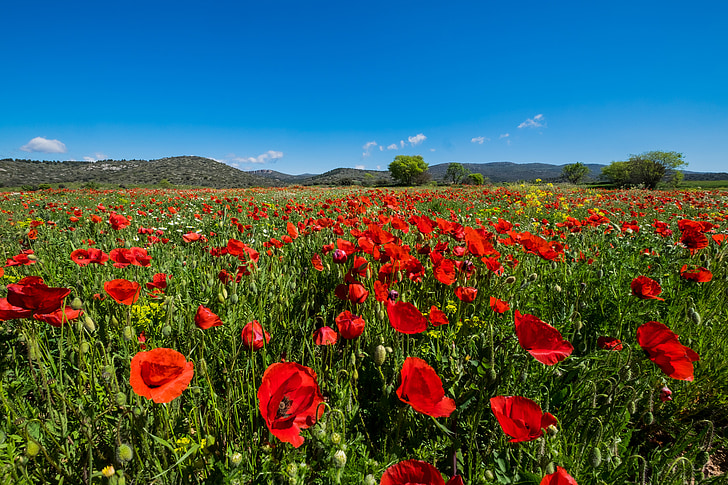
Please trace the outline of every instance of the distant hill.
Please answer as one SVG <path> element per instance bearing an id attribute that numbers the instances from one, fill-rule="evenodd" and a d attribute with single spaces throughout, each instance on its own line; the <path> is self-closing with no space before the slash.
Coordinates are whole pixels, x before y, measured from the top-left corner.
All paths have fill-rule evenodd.
<path id="1" fill-rule="evenodd" d="M 217 188 L 236 188 L 305 185 L 320 185 L 343 186 L 347 185 L 384 186 L 395 184 L 388 171 L 364 170 L 348 168 L 337 168 L 322 174 L 291 175 L 267 169 L 246 172 L 208 158 L 193 156 L 178 156 L 149 161 L 143 160 L 104 160 L 92 162 L 67 161 L 63 162 L 4 159 L 0 160 L 0 187 L 38 186 L 47 183 L 57 188 L 59 184 L 84 183 L 116 184 L 123 186 L 157 185 L 164 180 L 174 185 Z M 561 172 L 564 165 L 537 163 L 492 162 L 488 163 L 461 163 L 471 173 L 480 173 L 494 183 L 541 180 L 545 182 L 562 181 Z M 728 180 L 728 173 L 707 173 L 684 171 L 686 181 Z M 430 165 L 429 172 L 434 181 L 443 182 L 449 163 Z M 587 164 L 592 179 L 596 179 L 605 165 Z"/>

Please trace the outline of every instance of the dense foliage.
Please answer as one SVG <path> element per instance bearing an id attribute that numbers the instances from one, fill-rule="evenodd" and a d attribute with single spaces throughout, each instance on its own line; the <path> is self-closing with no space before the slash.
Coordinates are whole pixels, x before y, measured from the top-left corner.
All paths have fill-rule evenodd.
<path id="1" fill-rule="evenodd" d="M 728 269 L 728 192 L 664 192 L 565 190 L 548 184 L 448 190 L 343 190 L 319 189 L 54 191 L 0 194 L 2 267 L 0 273 L 0 475 L 9 483 L 282 483 L 286 484 L 517 483 L 724 483 L 728 405 Z"/>

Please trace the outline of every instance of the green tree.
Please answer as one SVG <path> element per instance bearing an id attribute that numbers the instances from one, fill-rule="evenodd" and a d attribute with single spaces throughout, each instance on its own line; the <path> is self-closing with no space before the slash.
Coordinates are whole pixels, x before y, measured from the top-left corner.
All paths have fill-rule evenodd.
<path id="1" fill-rule="evenodd" d="M 568 164 L 562 167 L 562 176 L 566 179 L 573 184 L 578 184 L 590 173 L 590 169 L 586 165 L 581 162 L 577 162 L 572 164 Z"/>
<path id="2" fill-rule="evenodd" d="M 470 172 L 463 165 L 459 163 L 454 162 L 449 164 L 445 175 L 444 180 L 446 181 L 450 180 L 455 184 L 460 184 L 467 177 Z"/>
<path id="3" fill-rule="evenodd" d="M 424 161 L 421 155 L 413 156 L 398 155 L 390 164 L 388 168 L 394 180 L 403 185 L 411 185 L 415 182 L 421 182 L 426 178 L 425 173 L 428 168 L 428 164 Z"/>
<path id="4" fill-rule="evenodd" d="M 484 176 L 480 173 L 469 173 L 466 178 L 467 182 L 472 185 L 483 185 L 483 184 L 485 180 Z"/>
<path id="5" fill-rule="evenodd" d="M 672 185 L 678 185 L 684 175 L 678 169 L 687 164 L 683 159 L 683 154 L 678 152 L 651 151 L 636 155 L 631 155 L 627 161 L 617 161 L 602 169 L 602 176 L 612 183 L 619 186 L 631 185 L 635 186 L 640 185 L 653 190 L 660 182 L 664 181 Z"/>

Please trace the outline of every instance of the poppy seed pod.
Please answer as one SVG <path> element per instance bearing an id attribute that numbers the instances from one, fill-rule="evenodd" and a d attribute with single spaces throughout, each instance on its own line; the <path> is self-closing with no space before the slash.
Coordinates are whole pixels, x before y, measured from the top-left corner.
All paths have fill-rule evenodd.
<path id="1" fill-rule="evenodd" d="M 384 346 L 380 344 L 374 350 L 374 361 L 377 366 L 381 366 L 384 362 L 385 361 L 387 352 Z"/>
<path id="2" fill-rule="evenodd" d="M 83 304 L 80 298 L 79 297 L 75 297 L 72 301 L 70 305 L 70 307 L 74 310 L 79 310 L 82 308 Z"/>
<path id="3" fill-rule="evenodd" d="M 513 276 L 509 276 L 504 280 L 505 284 L 511 285 L 512 284 L 516 282 L 516 278 Z"/>

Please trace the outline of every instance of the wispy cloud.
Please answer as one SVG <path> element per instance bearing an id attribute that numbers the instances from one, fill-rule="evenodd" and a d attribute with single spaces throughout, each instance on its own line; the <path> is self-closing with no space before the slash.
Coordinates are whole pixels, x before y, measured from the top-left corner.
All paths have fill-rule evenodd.
<path id="1" fill-rule="evenodd" d="M 414 136 L 409 136 L 408 139 L 409 143 L 413 146 L 419 145 L 420 144 L 426 140 L 427 138 L 424 134 L 420 133 Z"/>
<path id="2" fill-rule="evenodd" d="M 400 143 L 400 147 L 403 148 L 404 148 L 405 144 L 404 140 L 401 140 Z"/>
<path id="3" fill-rule="evenodd" d="M 364 170 L 365 169 L 365 165 L 357 165 L 356 164 L 355 169 L 361 170 Z"/>
<path id="4" fill-rule="evenodd" d="M 89 162 L 95 162 L 95 161 L 108 159 L 108 157 L 104 154 L 100 152 L 97 152 L 92 155 L 94 156 L 85 156 L 84 155 L 83 160 Z"/>
<path id="5" fill-rule="evenodd" d="M 255 157 L 238 157 L 231 153 L 231 159 L 233 162 L 257 164 L 274 163 L 284 156 L 283 152 L 272 150 L 268 150 L 268 151 Z"/>
<path id="6" fill-rule="evenodd" d="M 490 138 L 485 137 L 481 136 L 477 136 L 479 137 L 474 137 L 471 139 L 471 143 L 483 144 L 484 142 L 489 141 L 490 141 Z"/>
<path id="7" fill-rule="evenodd" d="M 532 118 L 530 118 L 518 125 L 518 129 L 526 128 L 530 127 L 535 128 L 543 127 L 545 124 L 545 122 L 543 114 L 538 114 Z"/>
<path id="8" fill-rule="evenodd" d="M 394 150 L 398 149 L 398 145 L 395 143 L 394 143 L 387 146 L 387 150 Z"/>
<path id="9" fill-rule="evenodd" d="M 365 158 L 371 155 L 371 150 L 372 148 L 377 146 L 378 144 L 374 141 L 370 141 L 365 143 L 362 147 L 363 151 L 364 150 L 361 156 Z"/>
<path id="10" fill-rule="evenodd" d="M 35 137 L 19 149 L 26 152 L 55 153 L 66 153 L 67 151 L 66 145 L 57 139 L 51 140 L 41 137 Z"/>
<path id="11" fill-rule="evenodd" d="M 501 134 L 499 137 L 499 139 L 502 139 L 510 137 L 510 134 L 508 133 L 504 133 L 506 134 Z"/>

